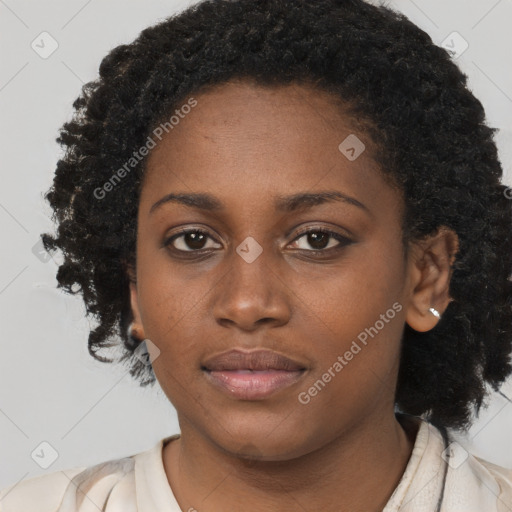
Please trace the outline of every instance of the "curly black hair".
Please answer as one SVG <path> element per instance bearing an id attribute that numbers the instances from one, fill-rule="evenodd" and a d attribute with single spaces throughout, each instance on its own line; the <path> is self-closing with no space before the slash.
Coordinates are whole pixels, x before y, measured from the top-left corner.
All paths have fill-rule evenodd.
<path id="1" fill-rule="evenodd" d="M 89 352 L 100 361 L 113 361 L 99 352 L 118 345 L 118 362 L 124 361 L 142 386 L 156 381 L 151 365 L 145 365 L 134 353 L 140 342 L 128 333 L 132 317 L 129 298 L 130 269 L 135 268 L 136 227 L 139 195 L 147 157 L 133 158 L 156 128 L 192 95 L 235 79 L 251 80 L 258 85 L 276 87 L 292 83 L 308 84 L 330 93 L 348 107 L 353 119 L 364 124 L 377 149 L 377 162 L 403 193 L 405 208 L 403 223 L 404 242 L 418 240 L 447 225 L 459 236 L 459 250 L 452 268 L 450 287 L 452 301 L 435 329 L 421 334 L 405 324 L 395 403 L 400 411 L 424 417 L 434 425 L 466 430 L 490 391 L 486 384 L 497 390 L 512 370 L 512 294 L 510 278 L 512 267 L 512 207 L 501 182 L 502 170 L 493 136 L 497 129 L 487 126 L 483 107 L 466 86 L 467 77 L 454 63 L 449 53 L 432 42 L 430 36 L 397 11 L 358 0 L 205 0 L 142 31 L 132 43 L 115 47 L 101 62 L 98 78 L 84 85 L 74 105 L 73 119 L 63 125 L 56 140 L 67 150 L 57 164 L 53 185 L 45 195 L 58 227 L 55 235 L 41 234 L 47 251 L 61 250 L 64 258 L 57 272 L 58 285 L 70 294 L 82 293 L 87 313 L 98 321 L 88 338 Z M 122 179 L 112 183 L 113 174 L 123 168 Z M 103 192 L 111 182 L 107 199 Z"/>

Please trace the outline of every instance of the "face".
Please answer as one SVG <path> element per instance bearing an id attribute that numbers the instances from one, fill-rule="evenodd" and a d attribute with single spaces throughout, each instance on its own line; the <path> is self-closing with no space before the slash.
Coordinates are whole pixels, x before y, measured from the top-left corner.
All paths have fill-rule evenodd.
<path id="1" fill-rule="evenodd" d="M 329 95 L 298 84 L 269 89 L 242 82 L 231 82 L 193 97 L 198 103 L 166 134 L 149 155 L 139 204 L 136 281 L 130 285 L 134 325 L 139 335 L 150 340 L 161 351 L 152 364 L 158 381 L 178 413 L 182 435 L 194 431 L 229 453 L 255 452 L 270 460 L 286 459 L 308 453 L 358 425 L 392 414 L 401 338 L 413 287 L 411 269 L 404 255 L 401 226 L 403 203 L 399 192 L 387 183 L 372 156 L 372 143 L 364 132 L 358 132 Z M 245 352 L 266 348 L 294 361 L 294 368 L 271 368 L 258 373 L 218 367 L 205 369 L 206 361 L 234 347 Z"/>

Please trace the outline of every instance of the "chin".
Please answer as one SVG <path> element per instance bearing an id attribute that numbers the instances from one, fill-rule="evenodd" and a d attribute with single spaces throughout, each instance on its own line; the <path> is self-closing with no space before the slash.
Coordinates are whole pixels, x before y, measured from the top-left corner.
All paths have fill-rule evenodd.
<path id="1" fill-rule="evenodd" d="M 311 441 L 306 434 L 305 424 L 291 424 L 285 420 L 286 415 L 271 422 L 261 419 L 257 420 L 253 417 L 236 422 L 229 422 L 218 428 L 213 432 L 209 429 L 206 434 L 214 444 L 227 454 L 244 459 L 255 461 L 259 460 L 266 461 L 280 461 L 293 459 L 304 455 L 313 449 Z"/>

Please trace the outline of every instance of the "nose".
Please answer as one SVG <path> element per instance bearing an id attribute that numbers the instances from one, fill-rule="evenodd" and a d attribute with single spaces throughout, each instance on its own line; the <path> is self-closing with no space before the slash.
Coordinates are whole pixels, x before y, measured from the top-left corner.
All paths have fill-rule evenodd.
<path id="1" fill-rule="evenodd" d="M 255 260 L 249 263 L 234 251 L 229 262 L 230 269 L 216 289 L 215 303 L 213 309 L 216 321 L 224 327 L 235 326 L 244 331 L 254 331 L 262 325 L 277 326 L 284 325 L 289 321 L 291 310 L 286 286 L 277 268 L 273 267 L 265 251 Z"/>

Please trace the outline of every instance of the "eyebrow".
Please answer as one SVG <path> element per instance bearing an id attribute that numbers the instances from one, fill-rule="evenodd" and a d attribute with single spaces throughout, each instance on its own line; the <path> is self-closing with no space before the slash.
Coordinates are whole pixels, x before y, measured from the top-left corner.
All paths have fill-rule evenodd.
<path id="1" fill-rule="evenodd" d="M 370 213 L 369 209 L 362 203 L 354 198 L 338 191 L 321 191 L 313 193 L 299 193 L 288 196 L 277 196 L 275 200 L 275 207 L 278 211 L 288 213 L 313 207 L 314 206 L 336 201 L 350 204 Z M 150 214 L 163 205 L 172 202 L 188 206 L 207 211 L 218 211 L 223 209 L 224 205 L 215 197 L 209 194 L 203 193 L 171 193 L 166 195 L 153 204 L 148 214 Z"/>

